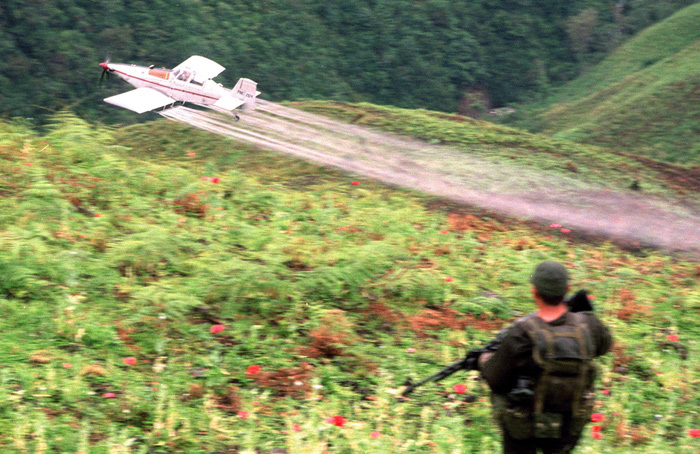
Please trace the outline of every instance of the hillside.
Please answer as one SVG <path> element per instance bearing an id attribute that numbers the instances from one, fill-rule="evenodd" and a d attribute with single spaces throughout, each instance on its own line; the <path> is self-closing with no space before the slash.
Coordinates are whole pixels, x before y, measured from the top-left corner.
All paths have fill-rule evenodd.
<path id="1" fill-rule="evenodd" d="M 520 124 L 529 125 L 539 131 L 560 138 L 598 144 L 665 161 L 700 166 L 700 49 L 700 4 L 695 4 L 680 11 L 663 21 L 641 32 L 621 46 L 603 61 L 561 89 L 545 101 L 526 108 L 519 115 Z"/>
<path id="2" fill-rule="evenodd" d="M 536 264 L 543 259 L 559 259 L 571 269 L 574 286 L 590 290 L 599 314 L 615 332 L 616 348 L 604 358 L 598 411 L 605 415 L 602 441 L 584 436 L 581 452 L 614 453 L 697 453 L 698 443 L 685 432 L 699 426 L 698 312 L 700 308 L 699 265 L 652 250 L 627 251 L 605 241 L 587 242 L 556 229 L 540 228 L 322 168 L 165 121 L 116 130 L 94 127 L 66 113 L 54 118 L 52 129 L 41 135 L 20 122 L 0 123 L 0 274 L 0 452 L 106 452 L 371 453 L 492 453 L 500 450 L 485 387 L 473 374 L 459 373 L 438 385 L 425 385 L 409 402 L 399 403 L 395 395 L 405 380 L 426 377 L 487 339 L 507 321 L 532 309 L 526 280 Z M 458 134 L 409 117 L 403 123 L 436 140 L 451 141 Z M 464 395 L 452 390 L 457 382 L 466 386 Z M 484 132 L 486 140 L 507 140 Z"/>

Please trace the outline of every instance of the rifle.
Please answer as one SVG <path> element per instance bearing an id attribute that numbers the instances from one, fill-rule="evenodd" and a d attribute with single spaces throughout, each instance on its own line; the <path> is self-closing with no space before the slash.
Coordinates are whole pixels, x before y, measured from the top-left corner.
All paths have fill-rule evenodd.
<path id="1" fill-rule="evenodd" d="M 478 361 L 482 353 L 492 353 L 496 351 L 503 341 L 507 333 L 505 328 L 492 340 L 481 348 L 470 350 L 465 357 L 453 363 L 436 373 L 423 380 L 414 384 L 407 380 L 407 387 L 400 395 L 405 398 L 417 388 L 429 382 L 433 381 L 438 382 L 461 370 L 478 370 Z M 570 312 L 574 312 L 593 311 L 593 307 L 586 290 L 582 289 L 577 292 L 565 300 Z"/>

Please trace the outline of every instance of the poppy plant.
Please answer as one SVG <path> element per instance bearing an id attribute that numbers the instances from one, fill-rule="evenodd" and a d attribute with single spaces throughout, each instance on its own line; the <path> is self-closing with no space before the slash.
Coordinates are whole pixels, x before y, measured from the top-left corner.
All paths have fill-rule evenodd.
<path id="1" fill-rule="evenodd" d="M 602 433 L 598 432 L 592 432 L 592 437 L 595 439 L 602 439 Z"/>
<path id="2" fill-rule="evenodd" d="M 337 415 L 326 419 L 326 422 L 331 423 L 329 424 L 334 424 L 335 426 L 342 427 L 345 425 L 346 419 L 342 416 Z"/>
<path id="3" fill-rule="evenodd" d="M 193 152 L 189 152 L 188 154 L 187 152 L 187 156 L 191 157 L 195 157 L 196 155 L 197 154 Z"/>
<path id="4" fill-rule="evenodd" d="M 377 431 L 374 431 L 370 433 L 370 438 L 375 439 L 379 438 L 381 435 L 381 433 Z"/>
<path id="5" fill-rule="evenodd" d="M 297 423 L 294 423 L 292 427 L 292 429 L 296 432 L 298 432 L 302 430 L 301 425 Z"/>
<path id="6" fill-rule="evenodd" d="M 603 414 L 599 413 L 593 413 L 591 416 L 591 421 L 594 422 L 600 422 L 604 421 L 605 418 Z"/>
<path id="7" fill-rule="evenodd" d="M 358 181 L 353 181 L 352 180 L 351 185 L 360 185 L 360 182 Z"/>
<path id="8" fill-rule="evenodd" d="M 689 429 L 687 432 L 689 436 L 695 438 L 699 438 L 700 436 L 700 429 Z"/>
<path id="9" fill-rule="evenodd" d="M 116 394 L 112 392 L 107 392 L 102 395 L 103 398 L 115 398 L 116 396 Z"/>
<path id="10" fill-rule="evenodd" d="M 455 279 L 451 277 L 447 277 L 443 279 L 445 280 L 443 281 L 447 282 L 451 282 Z"/>
<path id="11" fill-rule="evenodd" d="M 225 326 L 223 325 L 214 325 L 210 327 L 210 332 L 214 334 L 222 332 L 225 328 Z"/>
<path id="12" fill-rule="evenodd" d="M 407 353 L 415 353 L 416 351 L 416 349 L 412 347 L 411 347 L 406 350 Z"/>
<path id="13" fill-rule="evenodd" d="M 551 223 L 550 228 L 560 228 L 563 226 L 560 224 L 552 224 Z"/>
<path id="14" fill-rule="evenodd" d="M 560 233 L 571 233 L 571 230 L 566 228 L 562 228 L 560 231 L 562 232 Z"/>
<path id="15" fill-rule="evenodd" d="M 455 384 L 453 388 L 454 392 L 455 392 L 458 394 L 464 394 L 466 391 L 466 386 L 463 384 Z"/>
<path id="16" fill-rule="evenodd" d="M 123 358 L 123 363 L 127 365 L 134 365 L 137 363 L 137 359 L 134 357 L 125 357 L 127 358 Z"/>
<path id="17" fill-rule="evenodd" d="M 239 418 L 243 419 L 247 419 L 249 417 L 249 413 L 246 411 L 239 411 L 237 415 Z"/>
<path id="18" fill-rule="evenodd" d="M 675 342 L 679 341 L 679 336 L 674 334 L 670 334 L 666 336 L 666 339 L 671 342 Z"/>
<path id="19" fill-rule="evenodd" d="M 246 374 L 250 375 L 254 375 L 260 372 L 261 368 L 261 366 L 257 365 L 251 365 L 247 367 Z"/>

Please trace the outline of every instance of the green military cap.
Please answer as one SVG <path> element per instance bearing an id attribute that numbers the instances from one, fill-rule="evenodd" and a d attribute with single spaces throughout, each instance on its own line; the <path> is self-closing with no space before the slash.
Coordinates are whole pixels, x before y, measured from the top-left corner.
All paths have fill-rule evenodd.
<path id="1" fill-rule="evenodd" d="M 560 263 L 552 261 L 546 261 L 539 264 L 531 276 L 530 281 L 541 295 L 550 296 L 562 296 L 566 294 L 568 283 L 568 273 L 565 267 Z"/>

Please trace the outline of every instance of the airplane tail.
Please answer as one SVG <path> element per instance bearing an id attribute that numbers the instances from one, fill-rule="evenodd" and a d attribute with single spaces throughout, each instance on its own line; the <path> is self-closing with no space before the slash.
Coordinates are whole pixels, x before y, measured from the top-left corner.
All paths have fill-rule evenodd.
<path id="1" fill-rule="evenodd" d="M 240 109 L 245 110 L 253 110 L 256 106 L 256 97 L 261 93 L 256 90 L 258 84 L 252 80 L 245 78 L 241 78 L 234 87 L 233 90 L 234 95 L 243 100 L 244 102 Z"/>

